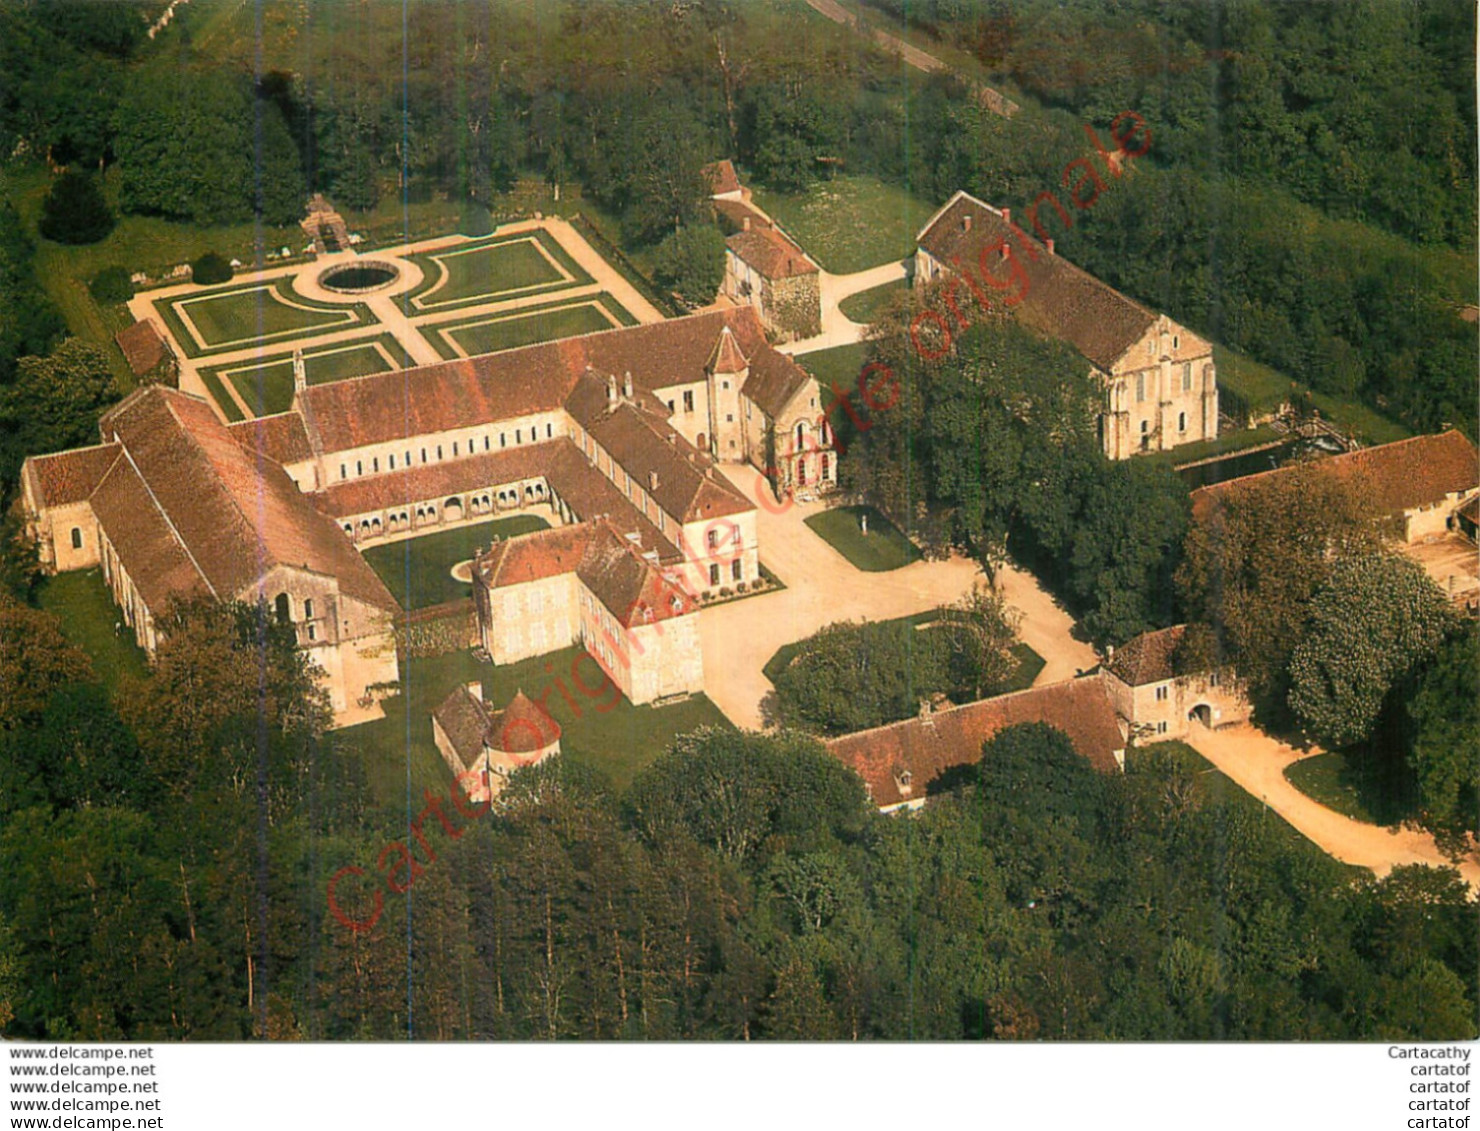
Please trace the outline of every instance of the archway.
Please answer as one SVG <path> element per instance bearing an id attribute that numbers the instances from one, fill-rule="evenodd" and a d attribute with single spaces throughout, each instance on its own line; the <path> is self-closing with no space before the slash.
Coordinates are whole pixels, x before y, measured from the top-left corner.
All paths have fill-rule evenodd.
<path id="1" fill-rule="evenodd" d="M 463 516 L 463 506 L 461 500 L 455 496 L 446 500 L 443 507 L 444 519 L 447 521 L 459 521 Z"/>
<path id="2" fill-rule="evenodd" d="M 1203 703 L 1196 706 L 1190 711 L 1188 717 L 1189 721 L 1199 723 L 1205 727 L 1211 729 L 1213 724 L 1212 711 L 1208 704 Z"/>

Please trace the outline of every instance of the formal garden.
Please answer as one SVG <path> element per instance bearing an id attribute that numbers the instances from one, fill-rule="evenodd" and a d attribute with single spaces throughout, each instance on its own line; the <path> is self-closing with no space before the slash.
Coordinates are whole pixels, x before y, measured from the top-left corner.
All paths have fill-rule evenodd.
<path id="1" fill-rule="evenodd" d="M 405 296 L 405 311 L 410 316 L 443 312 L 463 307 L 557 291 L 591 283 L 592 279 L 548 231 L 534 230 L 500 235 L 406 257 L 422 271 L 422 281 Z"/>
<path id="2" fill-rule="evenodd" d="M 637 320 L 611 296 L 604 292 L 587 297 L 528 307 L 505 313 L 489 314 L 419 326 L 421 332 L 442 357 L 449 359 L 473 356 L 636 324 Z"/>
<path id="3" fill-rule="evenodd" d="M 227 381 L 253 417 L 289 411 L 293 393 L 293 355 L 285 352 L 230 365 L 202 366 L 197 371 L 211 395 L 229 419 L 242 420 L 241 408 L 222 383 Z M 388 331 L 374 336 L 306 347 L 302 350 L 306 383 L 313 385 L 401 369 L 411 365 L 411 359 L 398 339 Z"/>

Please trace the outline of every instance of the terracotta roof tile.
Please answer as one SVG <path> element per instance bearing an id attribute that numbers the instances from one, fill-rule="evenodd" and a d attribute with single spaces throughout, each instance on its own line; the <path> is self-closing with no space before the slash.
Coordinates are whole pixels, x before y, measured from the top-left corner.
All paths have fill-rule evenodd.
<path id="1" fill-rule="evenodd" d="M 528 583 L 575 572 L 583 559 L 597 528 L 595 523 L 584 522 L 535 532 L 496 542 L 475 560 L 474 571 L 485 586 L 493 589 Z"/>
<path id="2" fill-rule="evenodd" d="M 169 346 L 152 319 L 145 319 L 137 322 L 114 336 L 134 376 L 143 376 L 153 371 L 170 353 Z"/>
<path id="3" fill-rule="evenodd" d="M 88 498 L 119 456 L 122 448 L 116 442 L 49 455 L 29 457 L 25 462 L 24 471 L 33 485 L 38 505 L 42 507 L 55 507 L 83 501 Z"/>
<path id="4" fill-rule="evenodd" d="M 590 541 L 577 571 L 578 577 L 606 607 L 617 621 L 628 628 L 687 614 L 695 609 L 692 600 L 674 584 L 664 578 L 660 569 L 642 557 L 633 546 L 607 523 L 601 523 Z"/>
<path id="5" fill-rule="evenodd" d="M 293 411 L 248 420 L 228 425 L 228 431 L 237 442 L 281 464 L 287 465 L 312 459 L 313 454 L 303 417 Z"/>
<path id="6" fill-rule="evenodd" d="M 1133 688 L 1174 678 L 1174 654 L 1185 632 L 1186 625 L 1178 625 L 1157 631 L 1144 633 L 1131 639 L 1123 647 L 1116 649 L 1113 659 L 1106 665 L 1106 669 Z"/>
<path id="7" fill-rule="evenodd" d="M 811 375 L 788 356 L 775 351 L 770 351 L 754 358 L 743 392 L 754 403 L 773 421 L 781 416 L 794 397 L 811 381 Z"/>
<path id="8" fill-rule="evenodd" d="M 701 171 L 709 186 L 710 194 L 717 195 L 740 191 L 741 183 L 731 160 L 723 159 L 704 166 Z"/>
<path id="9" fill-rule="evenodd" d="M 153 385 L 132 394 L 102 418 L 103 433 L 121 441 L 153 499 L 216 594 L 223 599 L 246 598 L 268 570 L 277 565 L 301 568 L 338 578 L 342 592 L 383 610 L 397 609 L 394 598 L 333 522 L 315 509 L 278 464 L 240 445 L 202 399 Z"/>
<path id="10" fill-rule="evenodd" d="M 490 719 L 487 705 L 466 685 L 458 685 L 433 712 L 433 716 L 444 732 L 466 771 L 476 763 L 481 756 L 484 736 L 487 732 Z"/>
<path id="11" fill-rule="evenodd" d="M 1397 516 L 1408 510 L 1442 501 L 1450 494 L 1462 494 L 1480 486 L 1480 472 L 1475 445 L 1459 431 L 1453 430 L 1417 437 L 1237 478 L 1191 492 L 1193 516 L 1201 519 L 1219 499 L 1226 499 L 1298 468 L 1310 468 L 1353 484 L 1371 504 L 1375 513 Z"/>
<path id="12" fill-rule="evenodd" d="M 519 689 L 507 707 L 492 714 L 483 739 L 492 750 L 515 756 L 513 760 L 516 764 L 529 764 L 530 760 L 517 757 L 537 752 L 559 740 L 562 732 L 560 725 L 551 715 L 542 710 Z"/>
<path id="13" fill-rule="evenodd" d="M 780 279 L 819 273 L 817 265 L 808 259 L 800 247 L 775 228 L 752 225 L 749 230 L 743 230 L 728 237 L 725 245 L 741 259 L 767 279 Z"/>
<path id="14" fill-rule="evenodd" d="M 212 594 L 211 587 L 133 465 L 125 458 L 116 462 L 91 497 L 92 508 L 123 569 L 148 608 L 157 615 L 164 615 L 173 599 L 188 599 Z"/>
<path id="15" fill-rule="evenodd" d="M 982 744 L 1001 730 L 1022 723 L 1045 723 L 1065 732 L 1078 752 L 1104 773 L 1117 770 L 1116 751 L 1124 751 L 1125 739 L 1100 675 L 1094 675 L 940 710 L 925 718 L 917 718 L 831 740 L 826 745 L 829 752 L 853 768 L 868 786 L 873 803 L 882 808 L 925 797 L 931 784 L 948 770 L 979 761 Z"/>
<path id="16" fill-rule="evenodd" d="M 567 401 L 568 411 L 593 439 L 648 492 L 666 514 L 684 523 L 718 518 L 755 509 L 752 503 L 717 472 L 712 459 L 695 448 L 666 422 L 667 413 L 654 405 L 643 406 L 623 398 L 611 403 L 609 382 L 592 372 L 583 376 Z"/>
<path id="17" fill-rule="evenodd" d="M 571 445 L 564 439 L 521 446 L 342 481 L 334 481 L 314 497 L 315 504 L 326 514 L 339 518 L 393 508 L 426 500 L 439 500 L 466 492 L 542 476 L 558 450 Z"/>
<path id="18" fill-rule="evenodd" d="M 1009 308 L 1019 320 L 1045 334 L 1066 341 L 1100 369 L 1108 373 L 1132 346 L 1141 339 L 1157 318 L 1153 312 L 1056 255 L 1020 228 L 1015 232 L 997 210 L 961 192 L 921 234 L 918 243 L 937 260 L 952 270 L 968 269 L 978 279 L 984 252 L 993 278 L 1007 277 L 998 250 L 1005 243 L 1011 255 L 1018 257 L 1027 281 L 1021 302 Z"/>

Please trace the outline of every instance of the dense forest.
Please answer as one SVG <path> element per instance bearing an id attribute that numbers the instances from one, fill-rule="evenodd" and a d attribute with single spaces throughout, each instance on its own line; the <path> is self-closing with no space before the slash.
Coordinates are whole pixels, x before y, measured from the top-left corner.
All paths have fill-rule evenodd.
<path id="1" fill-rule="evenodd" d="M 254 38 L 217 36 L 224 5 L 191 4 L 157 40 L 143 34 L 162 4 L 77 2 L 60 5 L 12 3 L 0 10 L 0 152 L 109 176 L 119 209 L 207 225 L 254 217 L 290 223 L 307 188 L 324 190 L 349 209 L 443 194 L 493 205 L 523 177 L 575 184 L 619 219 L 629 244 L 656 244 L 705 216 L 700 165 L 734 155 L 762 185 L 795 191 L 836 169 L 878 175 L 933 205 L 962 187 L 996 203 L 1021 206 L 1058 187 L 1058 171 L 1123 109 L 1145 116 L 1153 144 L 1134 174 L 1060 235 L 1065 253 L 1126 292 L 1320 390 L 1355 396 L 1421 430 L 1471 421 L 1477 326 L 1456 317 L 1460 304 L 1474 302 L 1475 205 L 1474 8 L 1460 0 L 1408 4 L 1256 0 L 1057 4 L 1034 0 L 876 4 L 957 47 L 1024 104 L 1008 121 L 974 99 L 968 75 L 923 76 L 799 4 L 696 2 L 411 5 L 290 5 L 266 14 Z"/>
<path id="2" fill-rule="evenodd" d="M 1124 777 L 1097 774 L 1056 730 L 1014 727 L 987 744 L 980 763 L 913 820 L 878 816 L 865 799 L 862 783 L 807 736 L 703 730 L 681 738 L 618 796 L 590 771 L 556 760 L 518 774 L 493 811 L 453 795 L 416 797 L 402 815 L 377 811 L 334 735 L 301 655 L 264 609 L 212 605 L 186 609 L 149 672 L 110 697 L 47 614 L 0 602 L 0 677 L 9 689 L 0 730 L 0 1019 L 9 1035 L 58 1039 L 706 1038 L 711 1039 L 1457 1039 L 1475 1036 L 1477 958 L 1472 906 L 1455 874 L 1412 867 L 1375 882 L 1331 861 L 1248 798 L 1199 774 L 1189 752 L 1171 745 L 1135 752 Z"/>
<path id="3" fill-rule="evenodd" d="M 15 547 L 13 515 L 0 530 L 0 1024 L 8 1034 L 61 1039 L 587 1038 L 1458 1039 L 1476 1036 L 1475 905 L 1452 873 L 1408 868 L 1377 882 L 1327 858 L 1175 745 L 1133 750 L 1124 777 L 1098 776 L 1051 730 L 1004 732 L 946 793 L 910 820 L 883 819 L 812 737 L 701 732 L 678 740 L 624 792 L 559 760 L 522 775 L 492 813 L 450 793 L 387 809 L 376 801 L 297 654 L 261 609 L 189 607 L 146 672 L 119 685 L 29 602 L 36 576 Z M 866 39 L 789 2 L 269 4 L 249 37 L 225 35 L 234 5 L 197 0 L 152 40 L 162 2 L 0 3 L 0 196 L 9 170 L 55 172 L 40 228 L 0 199 L 0 484 L 7 501 L 26 453 L 83 442 L 117 394 L 106 363 L 50 301 L 34 269 L 38 245 L 87 243 L 113 216 L 213 231 L 218 224 L 292 222 L 311 189 L 362 210 L 443 198 L 497 211 L 522 180 L 579 190 L 613 219 L 627 248 L 688 255 L 708 220 L 699 168 L 732 156 L 749 180 L 795 193 L 838 170 L 873 175 L 933 205 L 960 188 L 1019 208 L 1057 187 L 1064 164 L 1130 108 L 1150 127 L 1153 144 L 1113 191 L 1057 234 L 1063 253 L 1139 300 L 1324 391 L 1359 398 L 1416 429 L 1473 427 L 1476 326 L 1456 313 L 1475 298 L 1474 7 L 1464 2 L 869 0 L 880 18 L 899 16 L 979 68 L 968 76 L 909 73 Z M 898 516 L 919 517 L 911 533 L 931 549 L 965 544 L 990 566 L 1009 555 L 1034 567 L 1098 643 L 1192 616 L 1217 658 L 1261 666 L 1259 691 L 1317 732 L 1386 736 L 1436 831 L 1472 829 L 1476 637 L 1433 610 L 1423 586 L 1375 551 L 1350 501 L 1300 490 L 1235 516 L 1247 538 L 1215 539 L 1191 521 L 1185 489 L 1165 465 L 1099 456 L 1082 360 L 1005 322 L 983 320 L 935 365 L 915 357 L 887 318 L 873 347 L 901 379 L 897 424 L 850 440 L 849 486 Z M 1346 703 L 1322 695 L 1342 658 L 1358 662 L 1396 615 L 1425 629 Z M 1352 544 L 1321 560 L 1302 555 L 1301 526 L 1351 518 Z M 973 95 L 972 81 L 1002 85 L 1023 108 L 998 118 Z M 988 677 L 939 655 L 940 679 L 966 694 Z M 1223 577 L 1253 590 L 1264 622 L 1239 621 Z M 1270 625 L 1295 626 L 1277 652 L 1260 653 Z M 1348 655 L 1342 626 L 1360 625 L 1370 647 Z M 1282 569 L 1270 574 L 1248 547 L 1275 546 Z"/>

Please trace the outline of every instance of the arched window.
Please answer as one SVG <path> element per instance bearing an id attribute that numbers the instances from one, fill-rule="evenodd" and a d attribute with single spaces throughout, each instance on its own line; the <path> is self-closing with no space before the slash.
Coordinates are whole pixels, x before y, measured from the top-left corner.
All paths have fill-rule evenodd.
<path id="1" fill-rule="evenodd" d="M 310 598 L 306 598 L 303 603 L 303 611 L 305 619 L 312 619 L 314 614 L 313 609 L 313 600 Z"/>
<path id="2" fill-rule="evenodd" d="M 275 602 L 275 611 L 277 619 L 280 624 L 287 624 L 291 622 L 291 608 L 289 595 L 284 592 L 277 595 Z"/>
<path id="3" fill-rule="evenodd" d="M 805 423 L 799 422 L 795 427 L 795 450 L 802 451 L 805 440 Z"/>
<path id="4" fill-rule="evenodd" d="M 829 478 L 830 468 L 830 462 L 828 454 L 823 453 L 821 457 L 821 478 L 824 482 Z"/>

